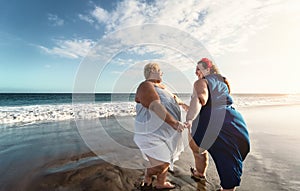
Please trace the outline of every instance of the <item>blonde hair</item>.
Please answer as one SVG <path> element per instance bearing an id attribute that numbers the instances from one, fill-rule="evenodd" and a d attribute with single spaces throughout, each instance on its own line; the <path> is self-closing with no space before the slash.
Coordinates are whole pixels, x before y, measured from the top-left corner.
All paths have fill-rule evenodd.
<path id="1" fill-rule="evenodd" d="M 144 75 L 145 79 L 148 79 L 150 75 L 151 71 L 156 71 L 160 68 L 158 64 L 156 63 L 149 63 L 145 65 L 144 68 Z"/>

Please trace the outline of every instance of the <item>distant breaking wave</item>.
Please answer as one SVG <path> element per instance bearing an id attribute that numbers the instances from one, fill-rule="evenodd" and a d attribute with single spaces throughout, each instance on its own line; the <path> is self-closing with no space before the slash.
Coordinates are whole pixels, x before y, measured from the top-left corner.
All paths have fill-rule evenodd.
<path id="1" fill-rule="evenodd" d="M 103 118 L 107 118 L 113 116 L 134 116 L 136 115 L 134 102 L 122 102 L 118 103 L 107 103 L 85 104 L 77 104 L 45 105 L 22 106 L 6 107 L 0 107 L 0 124 L 26 123 L 46 121 L 58 121 L 74 119 L 86 119 Z"/>
<path id="2" fill-rule="evenodd" d="M 85 103 L 78 103 L 74 104 L 70 103 L 54 104 L 27 105 L 21 106 L 0 106 L 0 127 L 14 125 L 32 123 L 40 122 L 59 121 L 75 119 L 84 119 L 107 118 L 114 116 L 136 116 L 135 105 L 136 105 L 134 101 L 129 101 L 125 102 L 119 101 L 121 102 L 105 102 Z M 258 106 L 277 105 L 287 105 L 300 104 L 300 94 L 290 95 L 284 95 L 276 94 L 272 95 L 256 94 L 234 94 L 233 96 L 234 102 L 233 106 L 238 108 Z M 181 98 L 185 103 L 189 104 L 189 95 Z"/>

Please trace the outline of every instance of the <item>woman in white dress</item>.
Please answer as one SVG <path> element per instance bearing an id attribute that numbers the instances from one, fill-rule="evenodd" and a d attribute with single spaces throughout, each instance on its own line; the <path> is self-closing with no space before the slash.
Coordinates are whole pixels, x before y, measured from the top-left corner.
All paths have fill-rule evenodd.
<path id="1" fill-rule="evenodd" d="M 158 64 L 156 63 L 149 63 L 144 68 L 144 75 L 146 80 L 141 83 L 137 89 L 135 100 L 137 102 L 136 109 L 137 114 L 136 116 L 134 140 L 137 145 L 143 154 L 146 160 L 149 160 L 151 166 L 147 168 L 146 167 L 144 180 L 141 186 L 142 190 L 152 189 L 152 176 L 156 174 L 157 178 L 156 189 L 171 189 L 176 186 L 167 181 L 167 177 L 168 167 L 173 168 L 173 162 L 178 159 L 179 155 L 184 149 L 181 132 L 185 128 L 184 124 L 180 122 L 180 118 L 181 114 L 179 105 L 184 104 L 176 96 L 166 89 L 166 88 L 162 83 L 162 73 Z"/>

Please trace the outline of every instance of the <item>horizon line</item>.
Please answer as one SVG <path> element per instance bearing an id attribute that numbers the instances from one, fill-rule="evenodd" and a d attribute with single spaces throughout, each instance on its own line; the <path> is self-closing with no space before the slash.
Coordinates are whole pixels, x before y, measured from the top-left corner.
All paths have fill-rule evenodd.
<path id="1" fill-rule="evenodd" d="M 0 92 L 0 94 L 134 94 L 137 92 Z M 229 94 L 233 94 L 237 95 L 240 94 L 247 95 L 245 94 L 251 95 L 255 94 L 264 95 L 291 95 L 300 94 L 300 93 L 290 93 L 284 92 L 286 93 L 280 92 L 275 93 L 273 92 L 234 92 Z M 191 94 L 191 92 L 177 92 L 174 94 Z"/>

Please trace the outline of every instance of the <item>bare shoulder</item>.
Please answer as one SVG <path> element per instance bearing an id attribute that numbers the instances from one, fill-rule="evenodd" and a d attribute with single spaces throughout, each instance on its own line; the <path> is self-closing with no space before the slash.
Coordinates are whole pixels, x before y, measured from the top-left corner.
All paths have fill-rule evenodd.
<path id="1" fill-rule="evenodd" d="M 153 87 L 153 86 L 152 82 L 147 81 L 143 81 L 139 86 L 139 88 L 149 88 Z"/>
<path id="2" fill-rule="evenodd" d="M 146 93 L 150 91 L 151 92 L 154 90 L 154 86 L 151 82 L 147 81 L 145 81 L 141 83 L 137 89 L 137 94 L 144 93 Z"/>
<path id="3" fill-rule="evenodd" d="M 205 79 L 197 79 L 199 80 L 195 81 L 194 85 L 195 89 L 206 88 L 207 88 L 207 80 Z"/>
<path id="4" fill-rule="evenodd" d="M 156 91 L 155 90 L 153 83 L 148 81 L 143 81 L 139 86 L 137 90 L 136 97 L 136 102 L 140 103 L 146 107 L 149 107 L 150 103 L 155 100 L 159 100 L 159 97 Z"/>
<path id="5" fill-rule="evenodd" d="M 207 80 L 205 79 L 201 79 L 197 80 L 194 84 L 194 89 L 201 104 L 201 105 L 205 105 L 207 103 L 209 92 L 208 94 Z"/>

